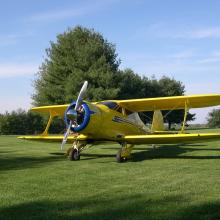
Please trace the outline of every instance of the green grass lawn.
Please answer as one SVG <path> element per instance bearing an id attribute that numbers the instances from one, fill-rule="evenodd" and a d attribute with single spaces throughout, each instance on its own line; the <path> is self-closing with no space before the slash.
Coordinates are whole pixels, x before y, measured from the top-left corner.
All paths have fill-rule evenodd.
<path id="1" fill-rule="evenodd" d="M 89 219 L 132 219 L 149 219 L 176 219 L 181 220 L 200 219 L 205 220 L 220 219 L 220 141 L 216 142 L 181 145 L 169 145 L 159 146 L 155 149 L 143 145 L 135 147 L 132 160 L 121 164 L 115 163 L 115 155 L 120 146 L 116 145 L 96 146 L 83 152 L 80 161 L 68 161 L 59 150 L 60 144 L 54 143 L 42 143 L 19 140 L 12 136 L 0 136 L 0 220 L 19 219 L 48 219 L 52 220 L 56 219 L 63 220 L 74 219 L 78 220 Z"/>

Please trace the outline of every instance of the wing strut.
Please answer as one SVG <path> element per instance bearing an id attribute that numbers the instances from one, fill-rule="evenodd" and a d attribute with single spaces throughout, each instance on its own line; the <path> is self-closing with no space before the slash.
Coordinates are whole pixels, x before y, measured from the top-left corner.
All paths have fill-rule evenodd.
<path id="1" fill-rule="evenodd" d="M 184 119 L 182 124 L 181 133 L 185 133 L 185 126 L 188 112 L 189 108 L 189 102 L 187 99 L 185 102 L 185 106 Z"/>
<path id="2" fill-rule="evenodd" d="M 50 111 L 50 114 L 48 122 L 45 129 L 41 135 L 46 136 L 48 135 L 48 131 L 52 122 L 53 118 L 58 115 L 52 111 Z"/>

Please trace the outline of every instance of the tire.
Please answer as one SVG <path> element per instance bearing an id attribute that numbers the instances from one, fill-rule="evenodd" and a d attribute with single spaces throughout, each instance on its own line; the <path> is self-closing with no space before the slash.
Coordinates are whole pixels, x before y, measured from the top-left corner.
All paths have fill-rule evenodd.
<path id="1" fill-rule="evenodd" d="M 119 163 L 125 162 L 127 159 L 127 158 L 121 156 L 122 150 L 121 148 L 116 155 L 116 161 Z"/>
<path id="2" fill-rule="evenodd" d="M 78 150 L 76 149 L 72 149 L 69 154 L 69 158 L 71 161 L 75 161 L 80 160 L 80 155 Z"/>

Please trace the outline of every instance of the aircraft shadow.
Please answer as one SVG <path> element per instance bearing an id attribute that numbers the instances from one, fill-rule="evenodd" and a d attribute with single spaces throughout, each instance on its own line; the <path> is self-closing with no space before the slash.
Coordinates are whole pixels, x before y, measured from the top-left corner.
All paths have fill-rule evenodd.
<path id="1" fill-rule="evenodd" d="M 219 156 L 199 155 L 181 155 L 183 154 L 196 151 L 220 151 L 220 149 L 211 148 L 194 148 L 194 146 L 198 147 L 201 146 L 205 146 L 203 145 L 163 145 L 155 148 L 152 148 L 147 150 L 139 149 L 141 151 L 133 152 L 132 155 L 132 159 L 129 161 L 136 162 L 149 159 L 165 158 L 172 159 L 220 159 L 220 154 Z"/>
<path id="2" fill-rule="evenodd" d="M 188 152 L 201 151 L 220 151 L 220 149 L 210 148 L 201 148 L 207 145 L 194 144 L 192 145 L 186 144 L 188 145 L 167 145 L 156 147 L 156 149 L 150 148 L 147 149 L 135 147 L 131 157 L 130 162 L 135 162 L 152 159 L 163 158 L 167 158 L 190 159 L 220 159 L 220 156 L 209 156 L 201 155 L 203 156 L 191 155 L 181 155 Z M 0 171 L 11 170 L 19 170 L 33 167 L 38 167 L 45 164 L 50 163 L 54 163 L 52 162 L 66 160 L 64 156 L 65 153 L 61 152 L 54 152 L 47 156 L 40 157 L 24 156 L 7 156 L 7 154 L 11 152 L 8 151 L 1 151 L 0 158 Z M 115 158 L 117 152 L 119 148 L 110 148 L 115 150 L 115 153 L 111 154 L 89 153 L 85 151 L 81 153 L 81 160 L 91 160 L 99 158 Z M 106 147 L 101 150 L 110 149 Z"/>
<path id="3" fill-rule="evenodd" d="M 208 145 L 202 144 L 177 144 L 175 145 L 167 145 L 157 146 L 154 150 L 152 147 L 150 149 L 148 144 L 147 149 L 134 146 L 134 150 L 131 154 L 132 156 L 130 160 L 129 161 L 135 162 L 149 159 L 164 158 L 170 158 L 189 159 L 220 159 L 220 156 L 208 156 L 202 155 L 204 156 L 188 155 L 180 155 L 182 154 L 190 152 L 199 151 L 220 151 L 220 149 L 216 148 L 202 148 Z M 99 158 L 115 158 L 117 153 L 119 149 L 119 147 L 103 147 L 102 150 L 115 150 L 115 153 L 111 154 L 91 153 L 87 153 L 86 150 L 81 153 L 81 160 L 91 160 Z M 58 155 L 62 155 L 62 153 L 52 153 L 50 154 Z"/>
<path id="4" fill-rule="evenodd" d="M 65 155 L 65 152 L 53 152 L 49 154 L 51 155 L 55 155 L 60 156 L 58 155 L 63 156 Z"/>
<path id="5" fill-rule="evenodd" d="M 197 151 L 220 151 L 220 149 L 218 148 L 204 148 L 208 145 L 202 144 L 175 144 L 171 145 L 164 145 L 156 146 L 156 148 L 155 149 L 151 147 L 149 149 L 149 145 L 146 145 L 146 148 L 142 147 L 135 146 L 134 149 L 131 154 L 132 157 L 129 161 L 135 162 L 149 159 L 164 158 L 169 158 L 190 159 L 220 159 L 220 156 L 209 156 L 201 155 L 203 156 L 191 155 L 180 155 L 182 154 Z M 105 149 L 110 150 L 115 150 L 115 154 L 100 154 L 84 153 L 84 151 L 81 155 L 86 157 L 88 158 L 83 158 L 83 157 L 80 159 L 87 160 L 98 158 L 113 157 L 115 157 L 119 147 L 102 147 L 103 152 Z"/>
<path id="6" fill-rule="evenodd" d="M 205 144 L 175 144 L 171 145 L 163 145 L 166 146 L 182 146 L 197 147 L 204 147 L 208 145 Z M 119 144 L 118 147 L 104 147 L 103 149 L 115 150 L 116 148 L 116 150 L 120 148 Z M 135 145 L 134 148 L 136 150 L 142 150 L 145 148 L 141 147 L 137 147 L 140 145 Z M 151 145 L 146 145 L 147 148 L 151 148 Z M 162 145 L 157 145 L 160 146 Z"/>
<path id="7" fill-rule="evenodd" d="M 81 157 L 82 155 L 81 160 L 90 160 L 100 158 L 104 158 L 115 157 L 115 154 L 100 154 L 88 153 L 82 152 L 81 155 Z"/>

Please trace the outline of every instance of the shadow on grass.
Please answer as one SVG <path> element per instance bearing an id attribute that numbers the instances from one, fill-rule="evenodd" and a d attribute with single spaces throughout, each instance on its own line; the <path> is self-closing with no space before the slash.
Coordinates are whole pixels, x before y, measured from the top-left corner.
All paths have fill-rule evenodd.
<path id="1" fill-rule="evenodd" d="M 188 145 L 166 145 L 158 147 L 155 149 L 149 148 L 145 151 L 144 148 L 134 148 L 138 152 L 133 152 L 131 162 L 135 162 L 152 159 L 161 158 L 168 158 L 189 159 L 220 159 L 220 156 L 208 156 L 186 155 L 182 155 L 182 154 L 195 151 L 220 151 L 220 149 L 215 148 L 209 149 L 211 148 L 201 148 L 206 145 L 195 144 L 191 145 L 187 144 Z M 38 167 L 45 164 L 63 160 L 67 160 L 63 152 L 56 152 L 50 153 L 50 156 L 36 157 L 24 156 L 22 157 L 10 155 L 10 151 L 0 151 L 0 171 L 11 170 L 15 170 Z M 81 160 L 91 160 L 99 158 L 114 158 L 117 152 L 117 148 L 113 148 L 116 150 L 115 154 L 108 154 L 90 153 L 82 152 L 81 156 Z M 109 148 L 103 148 L 104 150 Z"/>
<path id="2" fill-rule="evenodd" d="M 115 154 L 104 154 L 90 153 L 86 153 L 84 150 L 81 154 L 80 152 L 81 157 L 82 155 L 81 160 L 90 160 L 100 158 L 116 157 L 115 156 Z M 64 155 L 62 156 L 66 157 L 65 154 L 66 156 L 66 151 L 65 153 L 63 152 L 55 152 L 53 153 L 49 153 L 52 155 Z"/>
<path id="3" fill-rule="evenodd" d="M 170 196 L 160 200 L 151 200 L 140 195 L 138 196 L 133 196 L 122 198 L 122 197 L 112 199 L 99 197 L 93 198 L 87 198 L 77 201 L 66 201 L 54 202 L 45 200 L 26 203 L 0 209 L 0 213 L 1 219 L 7 220 L 18 219 L 24 220 L 29 219 L 39 220 L 48 219 L 71 220 L 69 219 L 86 220 L 94 219 L 98 220 L 109 219 L 113 220 L 116 219 L 127 220 L 131 219 L 133 220 L 137 219 L 139 220 L 146 219 L 151 220 L 156 219 L 160 220 L 164 219 L 177 220 L 203 220 L 220 219 L 220 202 L 203 204 L 196 206 L 191 206 L 180 197 L 176 196 L 174 197 Z M 188 206 L 186 209 L 186 203 Z"/>
<path id="4" fill-rule="evenodd" d="M 60 155 L 61 157 L 61 155 L 64 156 L 65 156 L 65 152 L 53 152 L 51 153 L 50 154 L 50 155 L 54 155 L 59 156 Z"/>
<path id="5" fill-rule="evenodd" d="M 192 147 L 205 147 L 208 145 L 204 144 L 175 144 L 171 145 L 166 145 L 169 146 L 179 146 L 186 147 L 184 146 Z M 114 147 L 105 147 L 102 149 L 116 150 L 120 148 L 120 145 L 118 145 L 118 148 Z M 144 150 L 145 148 L 143 147 L 138 147 L 138 145 L 135 145 L 134 149 L 137 150 Z M 220 149 L 212 149 L 208 148 L 208 149 L 207 148 L 203 148 L 205 150 L 218 150 L 220 151 Z M 146 145 L 146 150 L 147 149 L 151 148 L 152 145 Z M 202 150 L 202 148 L 201 149 L 199 148 L 198 150 Z M 144 146 L 143 144 L 142 146 Z M 159 144 L 158 146 L 160 146 Z"/>
<path id="6" fill-rule="evenodd" d="M 0 155 L 3 154 L 14 153 L 16 151 L 14 150 L 0 150 Z"/>
<path id="7" fill-rule="evenodd" d="M 196 151 L 204 150 L 209 151 L 220 151 L 220 149 L 198 148 L 191 148 L 188 146 L 196 146 L 194 145 L 185 145 L 188 147 L 181 147 L 184 145 L 166 145 L 158 147 L 157 147 L 154 149 L 143 150 L 138 152 L 134 152 L 132 155 L 133 157 L 132 161 L 136 162 L 148 159 L 163 158 L 173 159 L 171 158 L 180 159 L 220 159 L 220 156 L 216 156 L 202 155 L 203 156 L 197 155 L 180 155 L 182 154 L 191 152 Z"/>
<path id="8" fill-rule="evenodd" d="M 17 170 L 31 168 L 38 167 L 47 163 L 51 163 L 56 161 L 63 160 L 65 159 L 63 155 L 61 156 L 56 156 L 38 157 L 16 157 L 8 156 L 6 157 L 2 155 L 0 157 L 0 171 L 13 170 Z"/>
<path id="9" fill-rule="evenodd" d="M 137 152 L 132 152 L 132 157 L 131 161 L 135 162 L 149 159 L 162 158 L 193 159 L 220 159 L 220 155 L 218 156 L 208 156 L 202 155 L 204 156 L 190 155 L 183 155 L 181 154 L 197 151 L 220 151 L 220 149 L 216 148 L 203 148 L 203 147 L 208 145 L 200 144 L 180 144 L 174 145 L 165 145 L 154 148 L 156 149 L 150 148 L 146 150 L 143 148 L 134 147 L 134 150 L 137 150 Z M 107 158 L 112 157 L 110 158 L 115 158 L 118 149 L 114 148 L 103 148 L 102 150 L 112 149 L 116 150 L 114 154 L 102 154 L 86 153 L 84 152 L 80 155 L 82 155 L 81 159 L 84 160 L 90 160 L 98 158 Z M 202 148 L 197 148 L 200 147 Z"/>
<path id="10" fill-rule="evenodd" d="M 115 157 L 115 154 L 100 154 L 88 153 L 82 152 L 84 153 L 81 153 L 82 158 L 80 159 L 85 160 L 90 160 L 100 158 L 110 158 Z"/>

